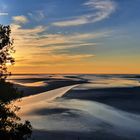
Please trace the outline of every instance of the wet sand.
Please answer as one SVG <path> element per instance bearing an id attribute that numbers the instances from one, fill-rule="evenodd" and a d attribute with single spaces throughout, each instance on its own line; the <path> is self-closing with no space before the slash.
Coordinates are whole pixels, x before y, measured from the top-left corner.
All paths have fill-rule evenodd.
<path id="1" fill-rule="evenodd" d="M 69 99 L 79 99 L 84 100 L 95 101 L 109 105 L 117 108 L 120 109 L 130 112 L 136 113 L 140 113 L 140 87 L 120 87 L 122 88 L 116 87 L 118 88 L 99 88 L 95 89 L 75 90 L 74 89 L 66 93 L 63 97 Z"/>
<path id="2" fill-rule="evenodd" d="M 21 107 L 21 109 L 17 114 L 22 117 L 22 121 L 26 120 L 30 120 L 33 127 L 33 133 L 32 137 L 37 140 L 74 140 L 127 140 L 139 140 L 140 136 L 139 131 L 140 133 L 140 102 L 139 104 L 140 96 L 140 92 L 139 79 L 116 78 L 104 76 L 99 77 L 87 75 L 82 76 L 80 75 L 78 79 L 77 76 L 67 76 L 67 78 L 62 77 L 49 79 L 48 82 L 45 78 L 44 82 L 42 79 L 38 80 L 36 79 L 20 81 L 16 81 L 18 86 L 26 91 L 21 101 L 15 104 Z"/>
<path id="3" fill-rule="evenodd" d="M 55 89 L 62 87 L 69 86 L 77 84 L 87 83 L 89 81 L 82 79 L 60 78 L 61 79 L 55 78 L 31 78 L 29 79 L 19 79 L 11 82 L 15 83 L 14 84 L 16 88 L 17 87 L 19 91 L 22 91 L 22 95 L 23 97 L 37 94 L 47 91 Z"/>
<path id="4" fill-rule="evenodd" d="M 81 132 L 68 131 L 70 132 L 64 131 L 43 131 L 43 130 L 41 131 L 35 130 L 33 134 L 33 137 L 37 139 L 37 140 L 41 139 L 39 140 L 47 140 L 45 139 L 50 140 L 133 140 L 130 138 L 123 138 L 120 136 L 114 135 L 106 132 L 102 133 L 104 132 L 97 132 L 99 131 L 95 132 L 97 131 L 91 133 L 85 132 L 85 133 L 83 132 L 79 133 Z"/>

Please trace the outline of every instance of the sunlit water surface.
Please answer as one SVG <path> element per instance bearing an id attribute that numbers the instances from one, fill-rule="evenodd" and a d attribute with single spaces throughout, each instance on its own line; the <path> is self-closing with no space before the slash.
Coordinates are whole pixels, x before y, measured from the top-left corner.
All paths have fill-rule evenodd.
<path id="1" fill-rule="evenodd" d="M 36 95 L 24 98 L 21 102 L 16 104 L 22 107 L 21 111 L 19 113 L 23 120 L 30 120 L 32 124 L 34 129 L 40 130 L 53 131 L 63 131 L 85 132 L 91 133 L 98 132 L 105 132 L 131 139 L 140 139 L 140 115 L 122 110 L 105 104 L 94 101 L 90 101 L 86 100 L 62 98 L 62 96 L 66 94 L 68 90 L 70 95 L 71 90 L 82 90 L 93 89 L 102 88 L 125 87 L 140 87 L 140 81 L 139 77 L 135 77 L 123 75 L 108 75 L 110 76 L 102 75 L 72 75 L 84 79 L 88 79 L 89 83 L 66 87 L 46 92 Z M 22 78 L 42 78 L 46 77 L 47 79 L 50 75 L 19 75 L 21 76 L 15 76 L 11 77 L 12 81 Z M 51 75 L 50 77 L 64 78 L 68 75 Z M 37 82 L 33 82 L 29 81 L 32 86 L 37 86 Z M 20 83 L 25 85 L 30 87 L 29 83 L 24 82 Z M 38 81 L 38 86 L 40 86 L 40 83 L 46 82 L 48 81 Z"/>

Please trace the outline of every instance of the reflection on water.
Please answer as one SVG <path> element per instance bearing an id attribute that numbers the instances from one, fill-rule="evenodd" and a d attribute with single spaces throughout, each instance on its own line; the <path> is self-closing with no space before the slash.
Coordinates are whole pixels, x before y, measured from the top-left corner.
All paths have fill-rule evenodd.
<path id="1" fill-rule="evenodd" d="M 105 78 L 96 78 L 96 80 L 89 81 L 92 83 L 80 85 L 80 89 L 85 89 L 89 88 L 87 89 L 98 88 L 105 88 L 109 87 L 107 88 L 112 87 L 129 87 L 140 86 L 140 82 L 136 79 L 131 79 L 117 78 L 103 79 Z M 75 89 L 76 91 L 76 88 Z"/>
<path id="2" fill-rule="evenodd" d="M 126 88 L 131 87 L 139 87 L 140 85 L 138 77 L 134 76 L 129 77 L 125 75 L 114 75 L 116 76 L 108 75 L 110 76 L 104 75 L 73 75 L 71 78 L 74 76 L 74 79 L 78 78 L 84 79 L 88 79 L 89 83 L 79 85 L 75 87 L 71 86 L 55 90 L 24 98 L 22 102 L 18 104 L 22 107 L 20 114 L 21 114 L 24 119 L 30 120 L 34 128 L 34 129 L 43 130 L 55 131 L 80 132 L 89 133 L 93 134 L 102 132 L 111 134 L 118 135 L 121 137 L 129 138 L 134 140 L 138 140 L 140 136 L 139 131 L 140 133 L 140 115 L 138 114 L 128 112 L 127 110 L 123 111 L 110 105 L 104 103 L 100 103 L 94 100 L 90 101 L 84 100 L 84 96 L 80 101 L 80 91 L 84 90 L 85 93 L 87 89 L 93 90 L 97 88 L 99 89 L 103 88 L 124 87 Z M 73 90 L 79 94 L 73 94 L 73 98 L 75 95 L 75 99 L 65 98 L 60 97 L 65 94 L 70 89 L 69 95 Z M 134 109 L 136 105 L 135 102 L 135 98 L 130 100 Z M 121 96 L 116 100 L 116 104 L 121 105 Z M 61 75 L 60 78 L 68 78 L 68 75 Z M 37 76 L 33 75 L 34 78 L 42 77 L 38 75 Z M 130 104 L 129 100 L 126 101 L 128 102 L 123 102 L 126 104 Z M 46 79 L 49 75 L 43 75 L 43 78 L 46 76 Z M 125 94 L 127 98 L 127 91 Z M 23 78 L 29 78 L 28 76 Z M 112 93 L 111 96 L 116 93 Z M 28 84 L 25 86 L 29 86 Z M 136 110 L 139 111 L 140 113 L 140 110 Z M 120 88 L 119 93 L 121 89 Z M 125 100 L 125 98 L 122 99 Z M 43 81 L 46 82 L 48 81 Z"/>
<path id="3" fill-rule="evenodd" d="M 82 79 L 87 79 L 89 83 L 90 84 L 85 84 L 80 87 L 84 89 L 85 88 L 96 88 L 113 87 L 127 87 L 140 86 L 140 80 L 139 75 L 54 75 L 56 74 L 50 75 L 46 74 L 30 75 L 26 75 L 22 74 L 24 75 L 13 75 L 8 79 L 14 82 L 16 81 L 17 83 L 19 82 L 21 84 L 25 84 L 25 87 L 27 82 L 27 86 L 31 86 L 29 85 L 33 83 L 37 86 L 37 83 L 39 87 L 40 85 L 40 83 L 46 82 L 48 81 L 42 81 L 46 79 L 46 80 L 51 79 L 51 78 L 60 80 L 61 79 L 71 79 L 76 80 L 81 78 Z"/>
<path id="4" fill-rule="evenodd" d="M 20 82 L 16 82 L 16 84 L 18 84 L 22 86 L 33 87 L 47 86 L 47 83 L 43 81 L 39 81 L 41 82 L 32 82 L 26 83 L 28 82 L 24 83 Z"/>
<path id="5" fill-rule="evenodd" d="M 58 100 L 51 102 L 46 103 L 48 104 L 38 104 L 39 108 L 35 109 L 34 106 L 30 111 L 29 115 L 24 116 L 24 119 L 30 119 L 35 129 L 43 130 L 56 131 L 56 130 L 63 131 L 87 132 L 90 133 L 97 131 L 106 131 L 110 133 L 116 134 L 116 133 L 121 135 L 123 136 L 127 136 L 132 137 L 130 136 L 136 135 L 140 136 L 139 134 L 140 130 L 140 116 L 135 114 L 133 114 L 118 110 L 109 106 L 95 102 L 76 100 L 66 100 L 58 99 Z"/>

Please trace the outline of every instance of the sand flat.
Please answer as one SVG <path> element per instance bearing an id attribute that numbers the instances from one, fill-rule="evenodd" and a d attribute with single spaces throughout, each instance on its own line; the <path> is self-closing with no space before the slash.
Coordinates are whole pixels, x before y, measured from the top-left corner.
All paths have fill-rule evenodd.
<path id="1" fill-rule="evenodd" d="M 14 104 L 17 106 L 21 107 L 20 111 L 18 112 L 19 116 L 21 113 L 23 116 L 24 112 L 25 114 L 30 111 L 36 107 L 39 108 L 39 107 L 46 106 L 47 102 L 52 100 L 58 97 L 60 97 L 64 94 L 69 90 L 74 87 L 79 86 L 77 85 L 71 85 L 73 86 L 68 86 L 60 88 L 45 92 L 35 95 L 33 95 L 21 98 L 20 101 L 18 99 Z"/>
<path id="2" fill-rule="evenodd" d="M 81 83 L 73 85 L 66 86 L 64 81 L 61 83 L 63 87 L 51 90 L 51 91 L 42 92 L 22 98 L 21 102 L 16 102 L 16 105 L 20 106 L 21 110 L 17 113 L 22 119 L 22 121 L 26 120 L 30 121 L 33 127 L 33 137 L 37 140 L 57 140 L 70 140 L 74 139 L 91 140 L 95 138 L 98 140 L 134 140 L 139 140 L 140 134 L 140 115 L 130 110 L 128 112 L 129 99 L 133 98 L 131 106 L 131 109 L 135 109 L 139 110 L 135 103 L 139 96 L 139 87 L 137 87 L 137 79 L 132 79 L 132 85 L 130 80 L 128 85 L 126 80 L 125 84 L 122 79 L 122 85 L 127 87 L 118 86 L 118 84 L 114 83 L 115 87 L 109 84 L 110 87 L 105 88 L 104 85 L 108 84 L 105 82 L 113 82 L 113 80 L 109 80 L 103 82 L 103 87 L 97 87 L 97 84 L 100 78 L 101 77 L 90 77 L 90 83 Z M 122 108 L 125 104 L 126 110 Z M 30 87 L 31 90 L 35 89 L 34 87 Z M 100 80 L 105 79 L 103 76 Z M 136 98 L 132 97 L 137 94 Z M 54 83 L 52 83 L 52 88 L 53 87 Z M 111 99 L 112 103 L 109 103 Z M 121 80 L 116 78 L 116 80 Z M 112 77 L 108 78 L 112 79 Z M 133 87 L 133 83 L 135 87 Z M 116 105 L 114 105 L 114 101 Z M 84 78 L 87 79 L 87 77 Z"/>

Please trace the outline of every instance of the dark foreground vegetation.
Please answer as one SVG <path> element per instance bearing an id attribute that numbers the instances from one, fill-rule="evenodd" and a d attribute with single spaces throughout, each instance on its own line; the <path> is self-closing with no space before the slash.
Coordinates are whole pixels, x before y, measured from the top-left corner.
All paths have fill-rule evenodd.
<path id="1" fill-rule="evenodd" d="M 18 97 L 22 94 L 18 91 L 18 89 L 14 87 L 12 83 L 8 82 L 7 82 L 4 80 L 0 80 L 0 139 L 5 140 L 24 140 L 28 139 L 31 135 L 32 131 L 32 127 L 29 121 L 25 121 L 25 123 L 20 123 L 20 119 L 16 114 L 16 113 L 20 108 L 11 104 L 11 102 L 13 99 L 20 98 Z"/>
<path id="2" fill-rule="evenodd" d="M 28 139 L 31 135 L 32 131 L 32 127 L 29 121 L 25 121 L 25 123 L 21 123 L 20 120 L 20 119 L 16 114 L 16 113 L 19 109 L 19 108 L 11 104 L 11 101 L 14 99 L 19 98 L 21 94 L 19 92 L 13 85 L 12 83 L 8 82 L 6 82 L 6 79 L 10 74 L 12 74 L 7 71 L 7 63 L 10 64 L 14 64 L 15 61 L 11 54 L 12 53 L 14 53 L 13 45 L 13 41 L 10 37 L 10 35 L 11 31 L 10 26 L 6 26 L 0 25 L 0 140 L 24 140 Z"/>
<path id="3" fill-rule="evenodd" d="M 10 101 L 21 97 L 22 96 L 22 92 L 18 91 L 19 90 L 15 87 L 14 87 L 13 83 L 7 82 L 4 80 L 0 80 L 0 101 L 3 102 L 10 102 Z"/>

